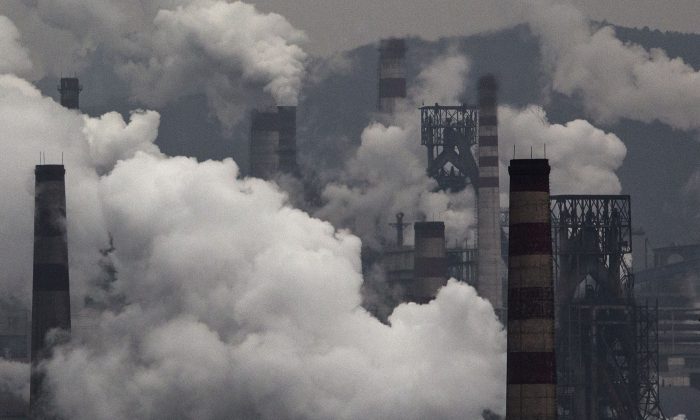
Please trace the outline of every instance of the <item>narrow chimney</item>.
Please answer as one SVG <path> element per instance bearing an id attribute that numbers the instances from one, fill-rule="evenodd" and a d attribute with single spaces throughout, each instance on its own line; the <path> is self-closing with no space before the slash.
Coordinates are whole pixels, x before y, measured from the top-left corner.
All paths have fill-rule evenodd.
<path id="1" fill-rule="evenodd" d="M 279 161 L 279 171 L 283 173 L 294 174 L 298 172 L 297 162 L 296 139 L 296 133 L 297 123 L 296 119 L 297 113 L 297 106 L 278 106 L 278 117 L 279 145 L 278 149 Z"/>
<path id="2" fill-rule="evenodd" d="M 488 75 L 481 78 L 478 86 L 479 108 L 479 171 L 477 216 L 478 224 L 477 228 L 478 240 L 478 288 L 481 295 L 490 301 L 497 313 L 501 314 L 503 310 L 503 285 L 500 225 L 500 200 L 499 177 L 498 138 L 497 113 L 497 83 L 493 75 Z"/>
<path id="3" fill-rule="evenodd" d="M 447 281 L 447 264 L 445 238 L 445 226 L 443 222 L 416 222 L 414 226 L 415 241 L 414 260 L 414 278 L 412 283 L 406 287 L 406 301 L 420 303 L 427 303 L 435 297 L 439 288 L 445 285 Z"/>
<path id="4" fill-rule="evenodd" d="M 82 90 L 82 87 L 79 82 L 78 78 L 72 77 L 74 78 L 61 78 L 58 88 L 60 95 L 60 102 L 63 107 L 70 109 L 79 109 L 79 95 Z"/>
<path id="5" fill-rule="evenodd" d="M 50 331 L 58 329 L 63 333 L 70 332 L 71 326 L 68 257 L 66 226 L 65 170 L 63 165 L 37 165 L 35 171 L 34 257 L 33 266 L 32 309 L 31 370 L 30 393 L 30 410 L 34 418 L 41 418 L 40 402 L 46 390 L 42 388 L 42 375 L 37 369 L 40 362 L 51 356 L 52 345 L 56 341 L 47 341 L 47 335 Z"/>
<path id="6" fill-rule="evenodd" d="M 507 397 L 506 416 L 508 420 L 556 419 L 556 380 L 554 334 L 554 294 L 552 268 L 552 249 L 549 201 L 549 178 L 550 168 L 547 159 L 511 160 L 509 169 L 510 183 L 508 302 L 507 385 Z"/>
<path id="7" fill-rule="evenodd" d="M 381 41 L 379 51 L 380 53 L 378 75 L 379 79 L 378 111 L 385 113 L 391 113 L 395 111 L 400 101 L 406 98 L 406 78 L 405 61 L 406 47 L 404 39 L 390 38 Z"/>
<path id="8" fill-rule="evenodd" d="M 280 162 L 278 151 L 280 147 L 280 135 L 278 125 L 278 115 L 276 111 L 265 110 L 265 111 L 253 110 L 252 115 L 250 146 L 250 175 L 259 178 L 267 180 L 272 179 L 279 170 Z"/>

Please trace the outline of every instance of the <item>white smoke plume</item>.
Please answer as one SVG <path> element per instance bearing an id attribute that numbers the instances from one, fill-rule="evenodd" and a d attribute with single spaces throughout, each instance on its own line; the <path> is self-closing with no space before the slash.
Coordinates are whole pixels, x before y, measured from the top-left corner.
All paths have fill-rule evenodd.
<path id="1" fill-rule="evenodd" d="M 32 63 L 29 57 L 28 51 L 19 43 L 19 31 L 12 21 L 5 16 L 0 15 L 0 74 L 9 73 L 22 74 L 32 69 Z"/>
<path id="2" fill-rule="evenodd" d="M 687 64 L 680 58 L 671 59 L 662 49 L 645 50 L 641 45 L 620 42 L 611 26 L 595 27 L 581 11 L 568 3 L 549 0 L 538 0 L 531 3 L 528 18 L 531 28 L 540 38 L 545 65 L 552 78 L 551 87 L 556 91 L 569 96 L 580 96 L 587 112 L 598 121 L 611 122 L 624 118 L 645 122 L 660 121 L 680 130 L 700 129 L 700 73 Z"/>
<path id="3" fill-rule="evenodd" d="M 529 158 L 532 149 L 533 157 L 540 158 L 544 157 L 545 151 L 552 167 L 551 178 L 551 190 L 553 194 L 620 194 L 621 184 L 615 172 L 621 167 L 627 151 L 622 141 L 614 133 L 607 133 L 584 120 L 576 120 L 561 124 L 552 124 L 548 121 L 545 111 L 539 106 L 531 105 L 523 109 L 516 109 L 506 106 L 499 107 L 499 152 L 501 159 L 501 184 L 502 200 L 507 197 L 509 178 L 507 171 L 508 163 L 513 156 L 514 145 L 516 158 Z"/>
<path id="4" fill-rule="evenodd" d="M 14 398 L 25 401 L 29 401 L 29 364 L 6 360 L 0 357 L 0 401 L 3 394 L 9 395 Z M 0 412 L 2 412 L 2 407 L 0 407 Z"/>
<path id="5" fill-rule="evenodd" d="M 280 105 L 296 105 L 305 70 L 306 54 L 299 45 L 305 41 L 304 33 L 296 29 L 281 15 L 260 13 L 252 4 L 219 0 L 151 0 L 142 2 L 114 0 L 74 0 L 66 2 L 39 0 L 32 5 L 19 1 L 9 0 L 8 13 L 29 36 L 26 42 L 39 65 L 35 78 L 47 75 L 57 76 L 67 69 L 78 71 L 103 59 L 128 86 L 132 98 L 136 103 L 158 107 L 199 92 L 206 94 L 212 111 L 224 126 L 231 127 L 245 114 L 246 107 L 261 101 L 259 90 L 264 90 Z M 53 56 L 58 48 L 62 54 Z"/>
<path id="6" fill-rule="evenodd" d="M 330 221 L 336 226 L 348 227 L 362 238 L 365 244 L 376 247 L 383 243 L 392 241 L 395 236 L 389 223 L 394 221 L 396 212 L 405 212 L 405 221 L 436 220 L 445 222 L 448 241 L 462 241 L 467 238 L 469 227 L 475 223 L 474 194 L 472 188 L 456 194 L 437 191 L 437 182 L 426 174 L 427 163 L 424 146 L 420 145 L 420 114 L 408 103 L 405 108 L 394 115 L 388 123 L 373 122 L 362 132 L 361 143 L 354 157 L 349 160 L 340 178 L 326 186 L 323 192 L 324 206 L 316 212 L 317 216 Z M 468 75 L 469 65 L 467 58 L 449 52 L 437 58 L 419 74 L 417 82 L 410 90 L 407 102 L 411 104 L 430 103 L 455 104 L 463 91 L 464 81 Z M 406 237 L 410 243 L 413 239 L 409 231 Z"/>
<path id="7" fill-rule="evenodd" d="M 94 119 L 63 108 L 22 79 L 8 75 L 0 77 L 0 183 L 5 199 L 0 201 L 0 258 L 3 262 L 0 287 L 28 297 L 31 272 L 33 203 L 33 166 L 41 149 L 53 164 L 63 150 L 67 172 L 68 230 L 73 311 L 81 313 L 83 298 L 90 293 L 102 256 L 98 251 L 113 238 L 114 249 L 110 257 L 118 273 L 113 292 L 123 297 L 124 306 L 93 315 L 94 321 L 44 365 L 53 396 L 51 406 L 61 417 L 74 419 L 259 418 L 397 418 L 479 418 L 486 408 L 502 413 L 505 387 L 505 337 L 492 309 L 471 287 L 451 281 L 429 305 L 399 305 L 385 326 L 360 307 L 360 240 L 288 205 L 286 196 L 270 183 L 255 179 L 242 179 L 233 160 L 198 162 L 192 158 L 163 156 L 152 143 L 159 117 L 151 111 L 133 113 L 128 124 L 113 113 Z M 0 382 L 13 380 L 4 374 Z"/>

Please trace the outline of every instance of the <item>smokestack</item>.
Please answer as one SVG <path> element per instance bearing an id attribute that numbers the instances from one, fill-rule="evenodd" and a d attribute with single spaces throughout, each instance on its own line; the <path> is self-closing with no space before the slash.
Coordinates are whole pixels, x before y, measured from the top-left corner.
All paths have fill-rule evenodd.
<path id="1" fill-rule="evenodd" d="M 477 217 L 478 221 L 478 287 L 481 295 L 490 301 L 495 310 L 500 314 L 503 309 L 503 287 L 500 226 L 500 202 L 497 111 L 497 83 L 494 75 L 488 75 L 481 78 L 478 85 L 479 113 L 479 169 Z"/>
<path id="2" fill-rule="evenodd" d="M 252 111 L 252 118 L 250 144 L 250 174 L 261 179 L 270 180 L 280 173 L 296 174 L 298 172 L 296 156 L 296 106 L 279 106 L 274 109 L 262 111 L 256 110 Z"/>
<path id="3" fill-rule="evenodd" d="M 447 264 L 445 240 L 445 226 L 443 222 L 416 222 L 414 226 L 415 239 L 414 250 L 414 278 L 412 283 L 405 288 L 406 292 L 405 300 L 410 302 L 427 303 L 435 297 L 439 288 L 445 285 L 447 281 Z"/>
<path id="4" fill-rule="evenodd" d="M 267 111 L 252 110 L 252 116 L 250 150 L 250 175 L 256 177 L 267 180 L 272 179 L 279 169 L 280 163 L 278 152 L 280 145 L 280 134 L 278 128 L 278 114 L 274 111 Z"/>
<path id="5" fill-rule="evenodd" d="M 79 109 L 79 95 L 82 90 L 82 87 L 79 83 L 78 78 L 61 78 L 58 88 L 60 95 L 60 102 L 63 107 L 70 109 Z"/>
<path id="6" fill-rule="evenodd" d="M 508 287 L 507 397 L 506 417 L 510 420 L 538 419 L 543 420 L 556 419 L 556 377 L 554 343 L 554 295 L 552 271 L 552 249 L 549 201 L 549 179 L 550 167 L 546 159 L 518 160 L 510 161 L 510 225 Z"/>
<path id="7" fill-rule="evenodd" d="M 390 38 L 381 41 L 379 51 L 380 53 L 378 75 L 379 79 L 379 86 L 378 111 L 386 113 L 391 113 L 395 111 L 399 102 L 406 98 L 406 81 L 405 58 L 406 48 L 404 39 Z"/>
<path id="8" fill-rule="evenodd" d="M 293 174 L 297 174 L 296 145 L 296 118 L 297 110 L 296 106 L 278 106 L 278 119 L 279 141 L 278 153 L 279 155 L 279 171 L 284 173 Z"/>
<path id="9" fill-rule="evenodd" d="M 65 170 L 63 165 L 37 165 L 35 171 L 35 208 L 32 313 L 31 370 L 30 393 L 30 409 L 36 416 L 42 394 L 42 376 L 37 369 L 40 362 L 51 355 L 51 344 L 46 342 L 47 334 L 55 328 L 69 332 L 71 328 L 68 257 L 66 226 Z"/>

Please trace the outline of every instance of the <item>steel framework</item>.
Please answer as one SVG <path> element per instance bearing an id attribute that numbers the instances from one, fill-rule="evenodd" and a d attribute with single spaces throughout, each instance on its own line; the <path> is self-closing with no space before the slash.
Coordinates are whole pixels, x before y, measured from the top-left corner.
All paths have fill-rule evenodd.
<path id="1" fill-rule="evenodd" d="M 436 104 L 432 106 L 421 107 L 421 144 L 427 147 L 428 165 L 428 175 L 436 179 L 441 190 L 462 191 L 470 182 L 476 189 L 478 181 L 478 168 L 474 154 L 478 136 L 478 108 L 473 106 L 443 106 Z"/>
<path id="2" fill-rule="evenodd" d="M 637 306 L 632 295 L 633 276 L 626 262 L 631 252 L 631 216 L 629 196 L 591 195 L 551 196 L 552 237 L 553 241 L 555 282 L 558 318 L 557 325 L 557 362 L 559 419 L 591 420 L 606 419 L 663 419 L 658 400 L 658 351 L 657 308 Z"/>
<path id="3" fill-rule="evenodd" d="M 473 248 L 464 248 L 459 247 L 455 248 L 448 248 L 447 251 L 448 276 L 469 284 L 475 287 L 477 279 L 477 249 Z"/>

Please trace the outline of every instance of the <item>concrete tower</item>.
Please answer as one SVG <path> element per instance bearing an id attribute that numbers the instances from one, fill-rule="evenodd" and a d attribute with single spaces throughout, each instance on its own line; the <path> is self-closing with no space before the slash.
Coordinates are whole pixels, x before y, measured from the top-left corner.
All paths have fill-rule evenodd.
<path id="1" fill-rule="evenodd" d="M 406 98 L 406 79 L 405 60 L 406 48 L 404 39 L 390 38 L 381 41 L 379 50 L 380 54 L 378 71 L 379 81 L 379 86 L 378 111 L 386 113 L 392 113 L 397 107 L 399 102 Z"/>
<path id="2" fill-rule="evenodd" d="M 410 302 L 427 303 L 435 297 L 439 288 L 445 285 L 447 281 L 447 264 L 445 238 L 445 226 L 443 222 L 416 222 L 414 226 L 415 241 L 414 258 L 414 280 L 405 286 L 405 300 Z"/>
<path id="3" fill-rule="evenodd" d="M 252 118 L 250 144 L 250 175 L 267 180 L 274 178 L 279 173 L 297 174 L 296 147 L 296 106 L 279 106 L 262 111 L 255 109 L 252 113 Z"/>
<path id="4" fill-rule="evenodd" d="M 36 369 L 40 361 L 51 355 L 51 343 L 47 342 L 47 335 L 51 330 L 58 329 L 69 332 L 71 328 L 71 320 L 69 284 L 68 254 L 66 228 L 65 170 L 63 165 L 37 165 L 35 171 L 35 205 L 32 313 L 32 328 L 31 355 L 32 369 L 30 387 L 30 408 L 36 417 L 39 401 L 42 395 L 42 377 Z"/>
<path id="5" fill-rule="evenodd" d="M 60 101 L 61 105 L 69 109 L 79 109 L 79 95 L 82 90 L 82 87 L 79 82 L 78 78 L 61 78 L 58 88 L 60 95 Z"/>
<path id="6" fill-rule="evenodd" d="M 503 279 L 502 270 L 503 262 L 501 253 L 500 204 L 497 112 L 497 83 L 493 75 L 488 75 L 481 78 L 478 86 L 479 108 L 479 154 L 478 163 L 479 169 L 478 192 L 478 286 L 480 294 L 491 302 L 498 313 L 503 310 Z"/>
<path id="7" fill-rule="evenodd" d="M 556 420 L 556 377 L 554 343 L 554 294 L 552 268 L 552 248 L 549 200 L 549 178 L 550 168 L 547 159 L 511 160 L 509 169 L 510 179 L 510 225 L 508 287 L 507 397 L 506 415 L 508 420 Z"/>

